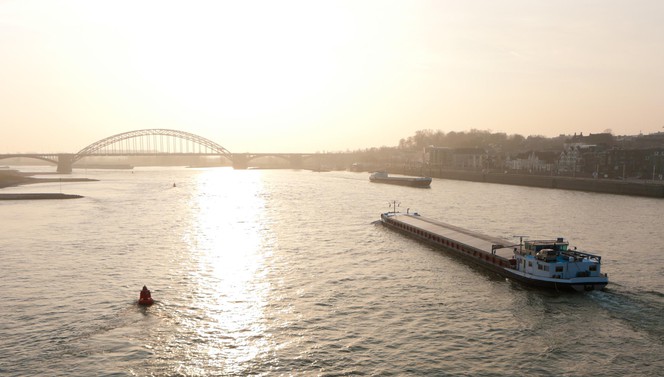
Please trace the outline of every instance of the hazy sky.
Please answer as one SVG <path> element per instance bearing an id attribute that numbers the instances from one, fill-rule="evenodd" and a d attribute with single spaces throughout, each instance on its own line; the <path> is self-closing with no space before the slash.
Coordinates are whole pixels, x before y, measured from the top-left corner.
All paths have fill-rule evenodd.
<path id="1" fill-rule="evenodd" d="M 559 134 L 596 133 L 611 129 L 615 135 L 664 132 L 664 0 L 600 0 L 326 1 L 104 1 L 0 0 L 0 152 L 75 152 L 100 139 L 122 132 L 148 128 L 170 128 L 194 133 L 216 142 L 233 152 L 321 152 L 394 145 L 421 129 L 449 131 L 488 130 L 510 134 L 555 136 Z"/>

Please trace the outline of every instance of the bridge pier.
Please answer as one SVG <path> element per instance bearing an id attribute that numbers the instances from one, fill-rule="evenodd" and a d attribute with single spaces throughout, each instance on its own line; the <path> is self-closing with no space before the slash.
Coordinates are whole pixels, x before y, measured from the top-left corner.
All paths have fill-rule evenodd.
<path id="1" fill-rule="evenodd" d="M 58 154 L 58 156 L 57 173 L 64 174 L 68 174 L 72 173 L 73 158 L 73 154 Z"/>
<path id="2" fill-rule="evenodd" d="M 248 167 L 248 158 L 247 154 L 233 154 L 232 156 L 232 160 L 233 168 L 237 170 L 247 169 Z"/>

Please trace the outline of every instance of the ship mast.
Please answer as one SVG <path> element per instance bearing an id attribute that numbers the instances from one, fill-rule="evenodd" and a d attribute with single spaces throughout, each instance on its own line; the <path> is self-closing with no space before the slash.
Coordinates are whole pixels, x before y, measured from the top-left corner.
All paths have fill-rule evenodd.
<path id="1" fill-rule="evenodd" d="M 519 237 L 519 254 L 523 253 L 522 252 L 523 243 L 523 239 L 529 237 L 526 235 L 513 235 L 513 237 Z"/>
<path id="2" fill-rule="evenodd" d="M 400 202 L 393 200 L 393 201 L 389 203 L 390 207 L 394 209 L 393 210 L 392 212 L 396 214 L 397 213 L 396 209 L 399 205 L 400 207 Z"/>

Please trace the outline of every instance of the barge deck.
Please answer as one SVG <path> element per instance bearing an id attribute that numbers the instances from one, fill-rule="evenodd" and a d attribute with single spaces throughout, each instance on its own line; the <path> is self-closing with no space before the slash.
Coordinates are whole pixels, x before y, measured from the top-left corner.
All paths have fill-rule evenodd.
<path id="1" fill-rule="evenodd" d="M 495 267 L 509 267 L 509 259 L 513 256 L 513 252 L 506 247 L 519 247 L 510 241 L 485 235 L 455 226 L 444 222 L 422 217 L 415 213 L 413 214 L 401 214 L 398 218 L 399 224 L 388 224 L 407 233 L 439 246 L 464 254 L 469 258 Z"/>
<path id="2" fill-rule="evenodd" d="M 423 217 L 416 213 L 389 212 L 381 214 L 381 222 L 387 226 L 417 239 L 440 247 L 505 277 L 531 285 L 548 288 L 586 291 L 604 288 L 608 282 L 608 275 L 601 273 L 601 257 L 594 254 L 568 249 L 570 243 L 561 238 L 550 240 L 530 240 L 523 242 L 523 235 L 517 245 L 510 241 L 478 233 L 436 220 Z"/>

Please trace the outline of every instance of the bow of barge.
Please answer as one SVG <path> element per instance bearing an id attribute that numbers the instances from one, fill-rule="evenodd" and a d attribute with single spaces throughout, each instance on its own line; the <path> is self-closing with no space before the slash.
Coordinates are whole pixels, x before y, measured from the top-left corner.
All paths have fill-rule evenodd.
<path id="1" fill-rule="evenodd" d="M 569 249 L 569 242 L 561 238 L 550 240 L 520 240 L 517 245 L 510 241 L 486 235 L 422 216 L 417 213 L 401 213 L 394 211 L 381 214 L 381 222 L 388 227 L 401 232 L 419 240 L 432 244 L 503 276 L 529 285 L 560 290 L 588 291 L 603 289 L 608 283 L 608 275 L 601 273 L 601 257 L 597 255 Z"/>

